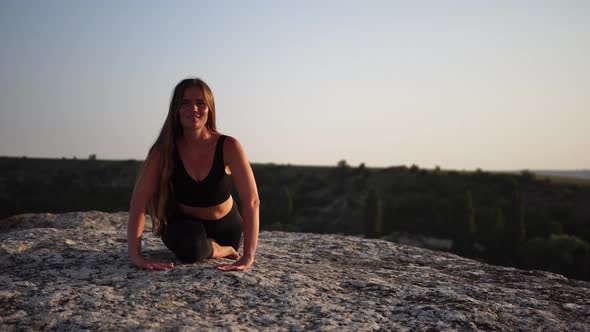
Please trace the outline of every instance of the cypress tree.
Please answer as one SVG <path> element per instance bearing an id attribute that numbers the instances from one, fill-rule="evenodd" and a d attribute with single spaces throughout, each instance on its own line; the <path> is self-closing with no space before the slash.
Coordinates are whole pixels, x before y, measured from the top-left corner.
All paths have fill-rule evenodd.
<path id="1" fill-rule="evenodd" d="M 291 223 L 292 218 L 293 214 L 293 194 L 289 189 L 287 186 L 283 187 L 284 203 L 284 212 L 283 212 L 285 217 L 284 219 L 284 223 L 287 224 Z"/>
<path id="2" fill-rule="evenodd" d="M 369 191 L 365 203 L 365 209 L 364 213 L 365 219 L 365 236 L 368 238 L 378 238 L 381 234 L 382 215 L 381 206 L 381 200 L 379 191 L 373 187 Z"/>
<path id="3" fill-rule="evenodd" d="M 470 191 L 467 191 L 466 193 L 464 214 L 466 230 L 466 234 L 473 239 L 476 229 L 475 221 L 475 217 L 473 205 L 472 195 Z"/>
<path id="4" fill-rule="evenodd" d="M 504 239 L 506 244 L 506 248 L 507 254 L 512 257 L 506 257 L 514 259 L 520 246 L 525 242 L 526 238 L 525 220 L 524 201 L 523 195 L 519 190 L 515 189 L 512 195 L 510 205 L 508 210 L 507 223 L 505 229 Z"/>
<path id="5" fill-rule="evenodd" d="M 487 253 L 486 253 L 491 263 L 496 264 L 502 264 L 505 260 L 505 253 L 503 241 L 504 235 L 505 223 L 505 219 L 504 214 L 502 208 L 499 207 L 495 209 L 495 218 L 493 236 L 493 242 L 490 247 L 486 248 Z"/>
<path id="6" fill-rule="evenodd" d="M 466 191 L 465 197 L 462 202 L 461 207 L 461 213 L 459 219 L 458 228 L 455 233 L 455 237 L 453 241 L 453 251 L 463 256 L 470 256 L 474 255 L 475 233 L 476 229 L 475 222 L 475 217 L 471 192 L 470 191 Z"/>
<path id="7" fill-rule="evenodd" d="M 494 226 L 495 234 L 498 238 L 498 240 L 501 240 L 501 236 L 502 236 L 505 225 L 505 221 L 504 214 L 501 208 L 497 207 L 496 210 L 495 222 Z"/>

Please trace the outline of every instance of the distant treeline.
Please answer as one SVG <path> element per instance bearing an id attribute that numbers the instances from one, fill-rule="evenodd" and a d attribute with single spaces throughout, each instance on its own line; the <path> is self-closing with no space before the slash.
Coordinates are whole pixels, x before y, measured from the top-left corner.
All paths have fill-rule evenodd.
<path id="1" fill-rule="evenodd" d="M 494 173 L 477 170 L 472 172 L 435 169 L 420 169 L 417 165 L 385 168 L 350 167 L 345 161 L 340 161 L 335 167 L 326 167 L 253 164 L 261 200 L 260 217 L 261 229 L 324 233 L 363 234 L 368 237 L 380 237 L 399 232 L 453 240 L 451 250 L 459 254 L 492 263 L 530 269 L 543 269 L 580 279 L 590 280 L 590 204 L 590 186 L 581 183 L 553 183 L 550 178 L 537 179 L 529 170 L 517 174 Z M 121 161 L 55 159 L 12 158 L 0 157 L 0 218 L 22 213 L 85 211 L 90 210 L 113 211 L 127 211 L 140 161 Z"/>

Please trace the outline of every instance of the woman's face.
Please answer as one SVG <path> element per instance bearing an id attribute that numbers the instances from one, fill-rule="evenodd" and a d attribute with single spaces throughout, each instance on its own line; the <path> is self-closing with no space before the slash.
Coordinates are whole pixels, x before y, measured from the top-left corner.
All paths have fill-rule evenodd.
<path id="1" fill-rule="evenodd" d="M 204 127 L 207 122 L 209 110 L 202 92 L 200 88 L 196 87 L 189 87 L 184 90 L 183 97 L 180 104 L 179 113 L 180 122 L 183 128 L 190 129 L 199 129 Z"/>

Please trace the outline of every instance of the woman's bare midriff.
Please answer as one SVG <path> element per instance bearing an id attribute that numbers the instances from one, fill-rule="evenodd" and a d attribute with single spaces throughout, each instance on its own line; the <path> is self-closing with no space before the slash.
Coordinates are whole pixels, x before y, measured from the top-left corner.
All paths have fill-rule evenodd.
<path id="1" fill-rule="evenodd" d="M 218 205 L 210 207 L 193 207 L 184 205 L 180 203 L 177 203 L 179 209 L 183 214 L 191 216 L 199 219 L 215 221 L 220 219 L 227 215 L 230 211 L 233 205 L 233 199 L 230 194 L 230 197 L 224 202 Z"/>

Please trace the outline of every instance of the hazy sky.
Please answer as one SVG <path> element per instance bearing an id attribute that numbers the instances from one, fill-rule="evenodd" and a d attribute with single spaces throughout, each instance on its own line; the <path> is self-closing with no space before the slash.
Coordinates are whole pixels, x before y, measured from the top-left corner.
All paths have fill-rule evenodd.
<path id="1" fill-rule="evenodd" d="M 101 159 L 143 159 L 163 124 L 174 84 L 188 76 L 202 77 L 211 87 L 216 98 L 218 129 L 241 140 L 251 162 L 332 165 L 345 158 L 351 166 L 364 162 L 369 166 L 416 165 L 429 168 L 504 170 L 513 169 L 590 169 L 590 1 L 206 1 L 0 1 L 0 155 L 16 156 L 85 158 L 93 152 Z"/>

